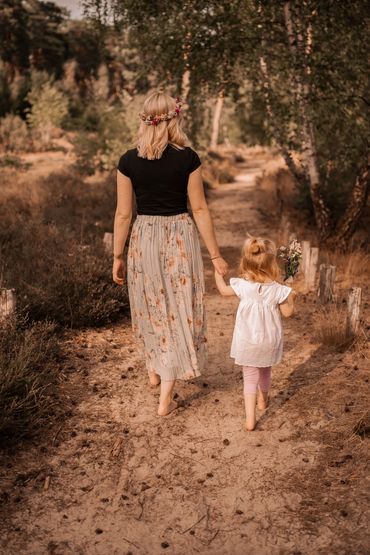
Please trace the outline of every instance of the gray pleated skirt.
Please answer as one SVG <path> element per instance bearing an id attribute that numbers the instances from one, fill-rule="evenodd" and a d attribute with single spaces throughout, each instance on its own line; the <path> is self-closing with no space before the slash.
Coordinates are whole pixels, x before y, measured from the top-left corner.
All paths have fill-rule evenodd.
<path id="1" fill-rule="evenodd" d="M 205 365 L 207 352 L 206 324 L 204 304 L 204 275 L 198 234 L 192 218 L 186 213 L 174 216 L 159 216 L 139 215 L 133 225 L 129 246 L 127 269 L 128 288 L 133 329 L 143 347 L 147 370 L 159 374 L 162 380 L 187 379 L 200 375 Z"/>

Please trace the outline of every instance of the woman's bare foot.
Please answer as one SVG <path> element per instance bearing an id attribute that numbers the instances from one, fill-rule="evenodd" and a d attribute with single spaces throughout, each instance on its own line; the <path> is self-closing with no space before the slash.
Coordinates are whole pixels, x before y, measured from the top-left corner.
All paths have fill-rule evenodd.
<path id="1" fill-rule="evenodd" d="M 269 402 L 269 393 L 264 391 L 259 390 L 258 393 L 258 397 L 257 406 L 259 410 L 263 411 L 267 409 Z"/>
<path id="2" fill-rule="evenodd" d="M 148 372 L 150 386 L 154 388 L 155 387 L 156 387 L 160 384 L 161 380 L 159 375 L 154 372 Z"/>
<path id="3" fill-rule="evenodd" d="M 158 416 L 166 416 L 178 408 L 178 404 L 174 401 L 169 401 L 171 402 L 167 405 L 161 405 L 160 403 L 158 410 Z"/>

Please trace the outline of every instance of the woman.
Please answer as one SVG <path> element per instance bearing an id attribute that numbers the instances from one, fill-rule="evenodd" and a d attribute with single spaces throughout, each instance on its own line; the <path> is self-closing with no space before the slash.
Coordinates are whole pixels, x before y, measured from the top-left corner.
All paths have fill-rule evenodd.
<path id="1" fill-rule="evenodd" d="M 127 279 L 133 330 L 142 342 L 149 379 L 152 386 L 161 385 L 158 415 L 165 416 L 177 406 L 172 401 L 172 393 L 176 379 L 191 379 L 200 375 L 206 360 L 206 351 L 203 267 L 198 236 L 193 221 L 188 214 L 187 201 L 188 196 L 195 222 L 207 248 L 216 271 L 223 275 L 227 273 L 227 265 L 220 255 L 210 214 L 205 199 L 199 157 L 187 144 L 187 138 L 182 128 L 181 102 L 160 91 L 151 93 L 144 102 L 136 148 L 127 151 L 119 160 L 117 175 L 117 206 L 114 225 L 114 247 L 113 280 L 121 286 L 124 281 L 125 264 L 123 254 L 132 216 L 133 193 L 135 194 L 138 214 L 133 226 L 129 245 L 127 267 Z"/>

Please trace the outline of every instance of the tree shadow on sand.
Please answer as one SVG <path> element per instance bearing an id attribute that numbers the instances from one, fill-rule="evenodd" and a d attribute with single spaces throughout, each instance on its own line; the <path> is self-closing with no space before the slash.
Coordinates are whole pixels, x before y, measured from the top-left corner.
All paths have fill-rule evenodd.
<path id="1" fill-rule="evenodd" d="M 328 357 L 329 352 L 328 348 L 324 346 L 319 346 L 306 361 L 298 366 L 290 373 L 285 389 L 280 391 L 274 397 L 270 398 L 269 406 L 265 413 L 259 418 L 256 429 L 263 430 L 263 425 L 269 421 L 284 405 L 288 401 L 292 399 L 296 393 L 300 391 L 304 387 L 308 387 L 313 386 L 321 381 L 326 376 L 331 373 L 334 368 L 338 365 L 338 358 L 341 354 L 333 352 L 333 356 Z"/>

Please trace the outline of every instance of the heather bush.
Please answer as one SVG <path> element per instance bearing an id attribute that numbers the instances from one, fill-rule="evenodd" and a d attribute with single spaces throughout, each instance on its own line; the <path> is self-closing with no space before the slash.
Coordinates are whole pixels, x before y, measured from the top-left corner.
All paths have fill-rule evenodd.
<path id="1" fill-rule="evenodd" d="M 11 318 L 1 324 L 0 331 L 0 439 L 6 437 L 20 437 L 35 431 L 52 410 L 53 401 L 52 396 L 55 389 L 57 362 L 60 352 L 54 325 L 49 322 L 42 322 L 31 325 L 22 319 Z"/>
<path id="2" fill-rule="evenodd" d="M 66 327 L 95 326 L 111 322 L 127 309 L 126 291 L 113 284 L 111 276 L 111 254 L 105 252 L 102 240 L 103 232 L 111 230 L 114 200 L 114 190 L 110 183 L 93 185 L 83 184 L 72 174 L 61 176 L 52 176 L 40 184 L 40 189 L 37 205 L 13 196 L 0 206 L 0 272 L 2 286 L 16 288 L 18 311 L 33 321 L 52 320 Z"/>

